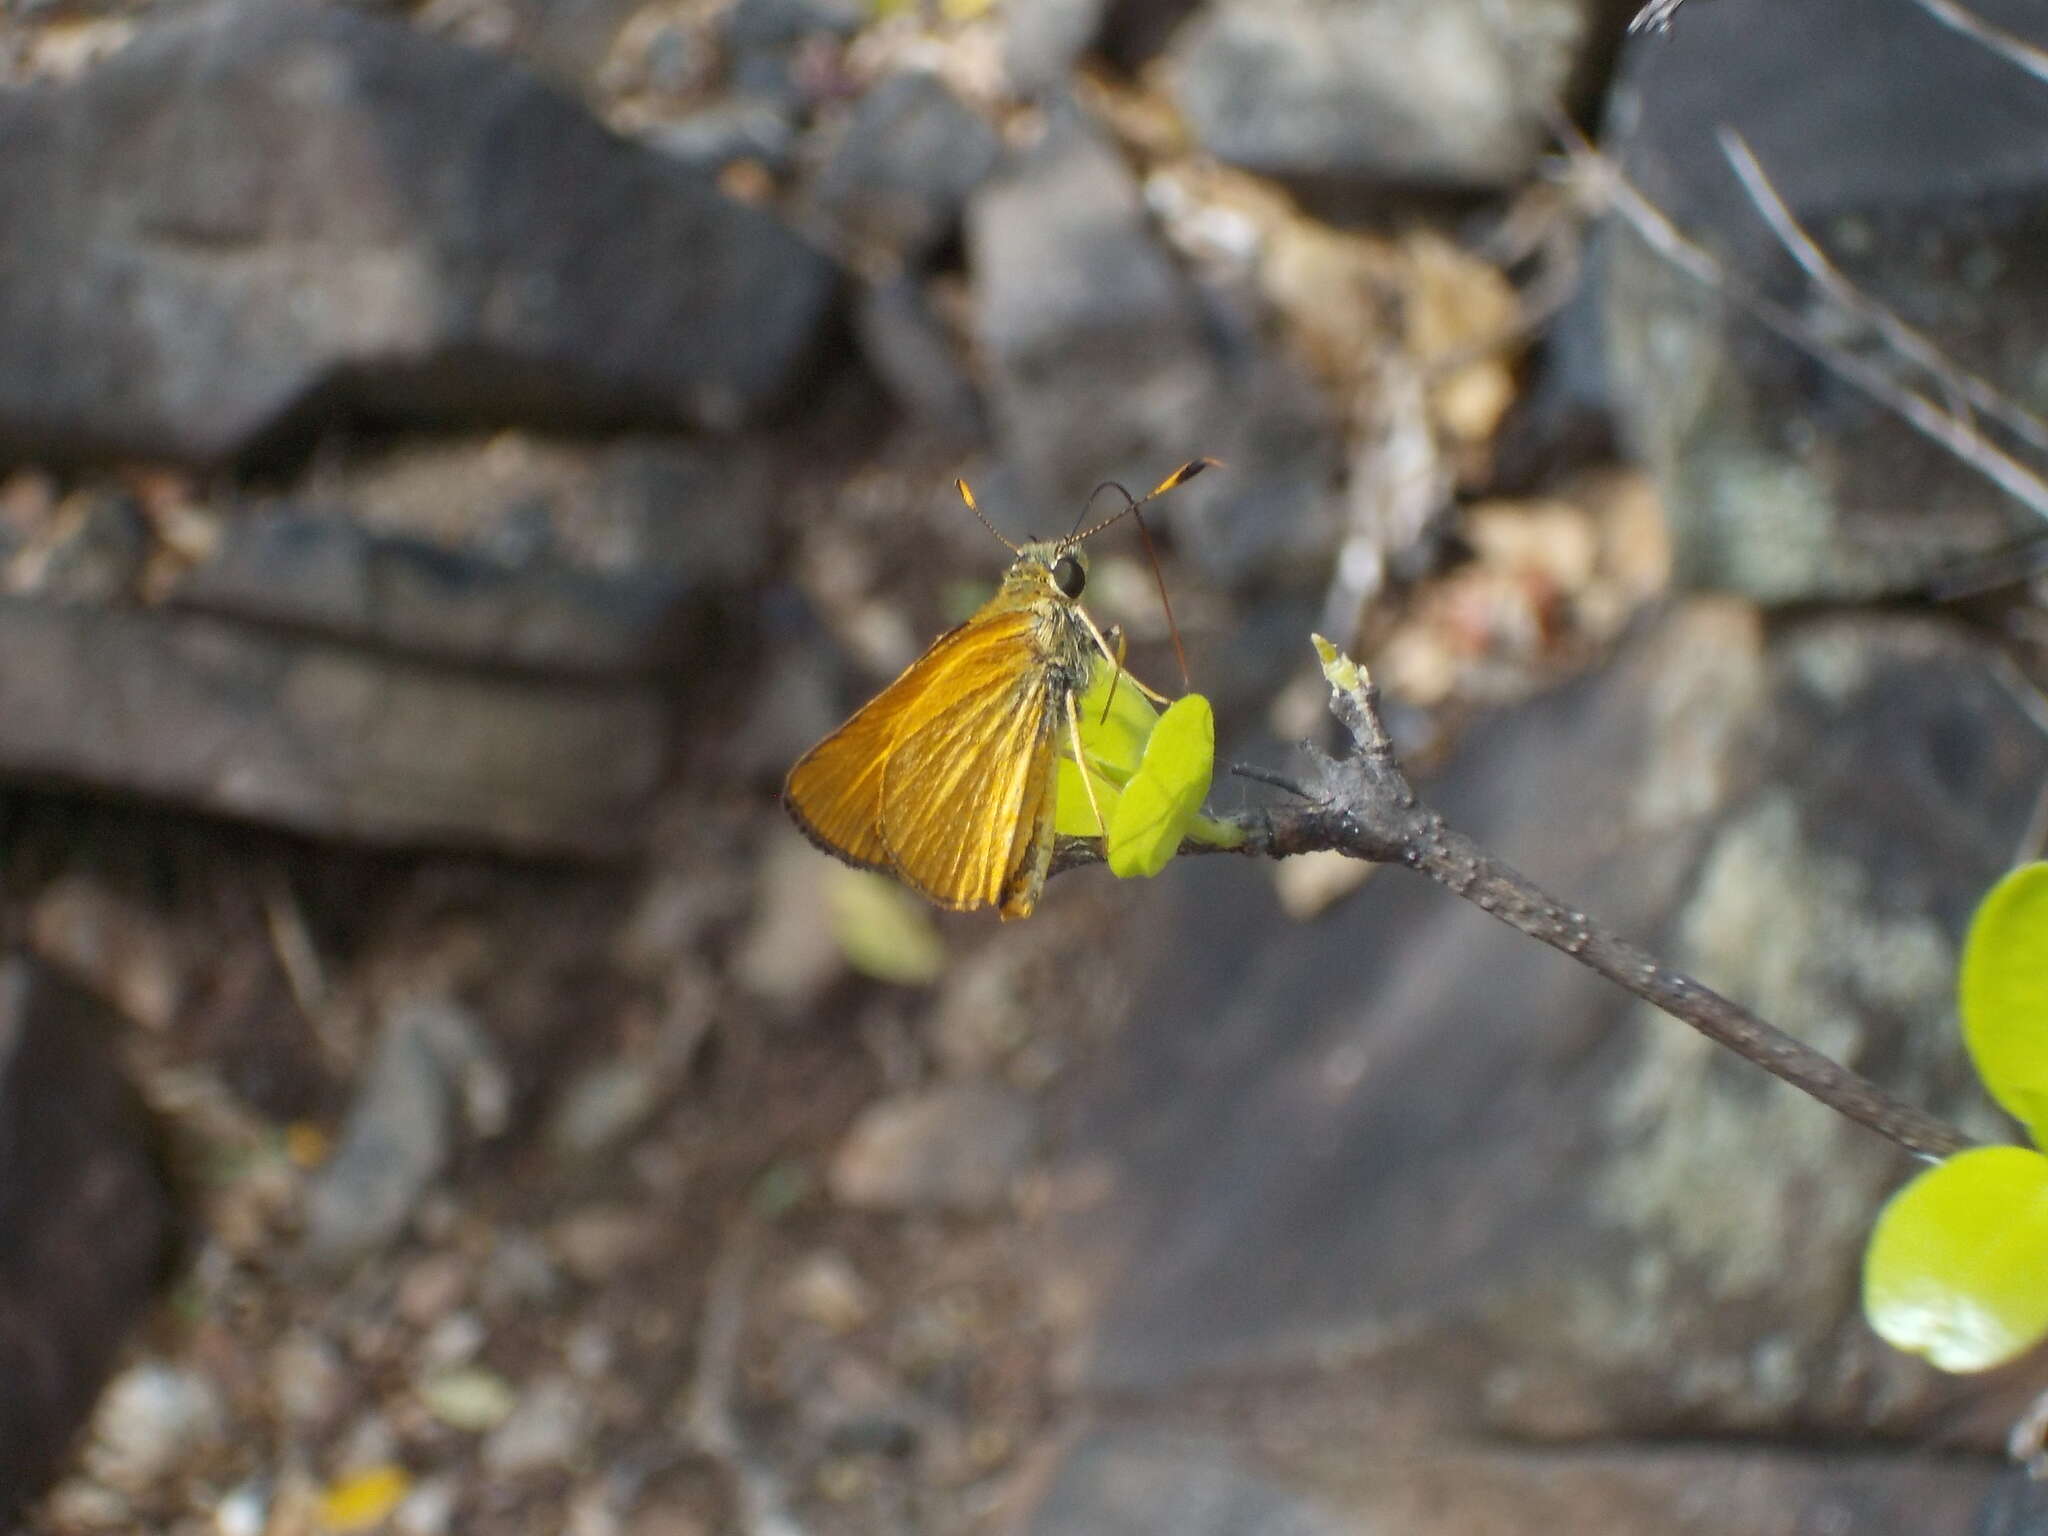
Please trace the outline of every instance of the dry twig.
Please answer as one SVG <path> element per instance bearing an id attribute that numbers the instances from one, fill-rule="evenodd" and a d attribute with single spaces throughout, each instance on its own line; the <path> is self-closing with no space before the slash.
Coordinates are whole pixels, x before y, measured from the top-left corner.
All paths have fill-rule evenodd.
<path id="1" fill-rule="evenodd" d="M 1567 955 L 1835 1110 L 1925 1159 L 1943 1158 L 1974 1144 L 1959 1129 L 1896 1098 L 1865 1078 L 1568 907 L 1455 829 L 1418 797 L 1396 760 L 1378 709 L 1378 690 L 1364 671 L 1318 637 L 1334 713 L 1355 743 L 1349 754 L 1335 759 L 1311 748 L 1312 774 L 1301 787 L 1260 769 L 1244 776 L 1299 789 L 1300 802 L 1250 812 L 1233 819 L 1246 838 L 1233 852 L 1273 858 L 1329 849 L 1374 863 L 1399 864 L 1417 871 L 1500 920 Z M 1099 861 L 1101 853 L 1092 842 L 1063 846 L 1056 869 Z M 1183 853 L 1223 851 L 1187 842 Z"/>
<path id="2" fill-rule="evenodd" d="M 1578 170 L 1608 208 L 1664 259 L 1716 291 L 1743 313 L 1829 368 L 1835 375 L 1900 416 L 1907 423 L 2040 516 L 2048 520 L 2048 480 L 1983 438 L 1973 422 L 1898 382 L 1889 367 L 1839 344 L 1780 302 L 1766 296 L 1685 235 L 1605 156 L 1568 125 L 1564 125 L 1567 147 Z"/>
<path id="3" fill-rule="evenodd" d="M 1914 0 L 1920 7 L 1941 23 L 1973 39 L 2043 82 L 2048 84 L 2048 52 L 2016 34 L 1990 24 L 1954 0 Z"/>

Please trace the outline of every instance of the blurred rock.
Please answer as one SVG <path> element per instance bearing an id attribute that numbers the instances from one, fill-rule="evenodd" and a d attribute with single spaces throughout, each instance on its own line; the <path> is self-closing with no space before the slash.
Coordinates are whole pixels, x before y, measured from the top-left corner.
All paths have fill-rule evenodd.
<path id="1" fill-rule="evenodd" d="M 482 434 L 403 439 L 387 449 L 325 456 L 284 505 L 238 507 L 222 537 L 231 544 L 244 518 L 342 510 L 377 534 L 426 542 L 463 571 L 463 580 L 490 589 L 490 567 L 509 567 L 530 584 L 561 573 L 619 584 L 596 601 L 623 611 L 609 622 L 585 615 L 602 630 L 633 629 L 644 615 L 643 583 L 670 589 L 687 599 L 750 586 L 763 578 L 770 559 L 769 523 L 783 489 L 776 472 L 787 456 L 787 445 L 759 434 L 721 440 L 665 435 L 576 438 L 506 430 Z M 550 595 L 549 604 L 573 606 L 593 599 L 573 592 Z"/>
<path id="2" fill-rule="evenodd" d="M 910 276 L 900 275 L 862 285 L 854 306 L 854 329 L 865 361 L 901 412 L 917 423 L 972 443 L 983 431 L 981 401 L 958 344 L 929 303 L 920 284 Z"/>
<path id="3" fill-rule="evenodd" d="M 1002 149 L 994 129 L 959 101 L 940 78 L 924 70 L 906 70 L 886 76 L 866 93 L 852 111 L 841 140 L 819 178 L 815 198 L 849 247 L 891 267 L 920 268 L 938 245 L 954 232 L 967 197 L 994 169 Z"/>
<path id="4" fill-rule="evenodd" d="M 1744 192 L 1716 138 L 1724 127 L 1743 136 L 1794 219 L 1861 290 L 1919 329 L 1957 362 L 2036 412 L 2048 410 L 2048 293 L 2036 279 L 2048 252 L 2048 91 L 2023 71 L 1915 5 L 1874 9 L 1846 0 L 1783 7 L 1766 0 L 1720 0 L 1687 9 L 1670 34 L 1632 39 L 1608 115 L 1607 146 L 1644 194 L 1751 286 L 1772 294 L 1863 360 L 1884 356 L 1868 325 L 1819 298 Z M 1782 603 L 1907 592 L 1963 560 L 2038 531 L 2039 519 L 1820 364 L 1761 330 L 1617 226 L 1608 238 L 1605 302 L 1615 397 L 1624 434 L 1657 473 L 1674 536 L 1678 580 Z M 2021 2 L 1976 9 L 2039 47 L 2048 45 L 2041 9 Z M 1825 50 L 1830 88 L 1815 92 L 1807 63 Z M 1913 373 L 1907 378 L 1943 405 L 1943 389 Z M 1980 416 L 1978 427 L 1994 443 L 1999 430 Z"/>
<path id="5" fill-rule="evenodd" d="M 846 1255 L 829 1249 L 806 1255 L 789 1274 L 780 1291 L 781 1305 L 789 1312 L 834 1334 L 845 1334 L 861 1326 L 875 1313 L 875 1296 Z"/>
<path id="6" fill-rule="evenodd" d="M 662 575 L 601 575 L 555 560 L 495 561 L 418 540 L 377 534 L 343 518 L 272 508 L 229 521 L 213 555 L 172 584 L 167 596 L 180 608 L 294 628 L 439 660 L 581 676 L 631 676 L 652 670 L 684 594 Z"/>
<path id="7" fill-rule="evenodd" d="M 1013 1181 L 1027 1167 L 1037 1139 L 1036 1116 L 1028 1100 L 1008 1089 L 978 1084 L 950 1084 L 885 1099 L 871 1106 L 856 1120 L 836 1154 L 830 1172 L 831 1190 L 841 1203 L 861 1209 L 903 1211 L 927 1209 L 991 1211 L 1008 1199 Z"/>
<path id="8" fill-rule="evenodd" d="M 1071 1142 L 1072 1168 L 1115 1171 L 1107 1198 L 1069 1224 L 1078 1269 L 1102 1286 L 1087 1381 L 1101 1392 L 1159 1392 L 1237 1372 L 1368 1401 L 1389 1435 L 1495 1435 L 1542 1441 L 1722 1434 L 1840 1442 L 1933 1434 L 1993 1450 L 2031 1381 L 1945 1378 L 1877 1343 L 1856 1310 L 1861 1249 L 1876 1208 L 1912 1170 L 1896 1150 L 1558 955 L 1403 871 L 1387 870 L 1314 926 L 1283 919 L 1254 870 L 1187 870 L 1158 928 L 1159 959 Z M 1612 670 L 1499 717 L 1470 738 L 1430 797 L 1448 819 L 1554 892 L 1896 1092 L 1993 1134 L 1952 1023 L 1957 943 L 1975 903 L 2019 847 L 2048 768 L 2048 744 L 1990 650 L 1964 628 L 1894 618 L 1825 618 L 1767 633 L 1751 609 L 1726 601 L 1682 607 L 1635 635 Z"/>
<path id="9" fill-rule="evenodd" d="M 437 666 L 198 614 L 88 609 L 0 597 L 0 775 L 78 784 L 326 835 L 382 843 L 478 843 L 531 851 L 613 854 L 628 847 L 667 750 L 666 717 L 650 689 Z"/>
<path id="10" fill-rule="evenodd" d="M 71 85 L 0 101 L 0 206 L 37 209 L 0 251 L 0 453 L 54 461 L 115 454 L 216 465 L 330 417 L 366 412 L 386 422 L 507 419 L 732 427 L 786 394 L 830 314 L 837 282 L 832 264 L 761 211 L 726 200 L 705 177 L 609 134 L 581 107 L 512 66 L 349 7 L 231 5 L 201 7 L 142 30 L 132 44 Z"/>
<path id="11" fill-rule="evenodd" d="M 1250 582 L 1324 553 L 1333 535 L 1324 501 L 1336 469 L 1336 445 L 1325 405 L 1298 367 L 1266 346 L 1251 324 L 1192 286 L 1155 239 L 1131 174 L 1118 156 L 1069 107 L 1052 112 L 1046 138 L 972 198 L 967 225 L 978 338 L 983 354 L 991 413 L 1006 463 L 1029 505 L 1013 515 L 1025 532 L 1068 526 L 1085 497 L 1105 478 L 1141 491 L 1180 463 L 1204 453 L 1227 461 L 1228 473 L 1204 477 L 1176 499 L 1198 554 L 1213 567 Z"/>
<path id="12" fill-rule="evenodd" d="M 781 105 L 743 98 L 694 111 L 651 129 L 644 138 L 646 143 L 663 154 L 694 169 L 714 174 L 740 161 L 752 161 L 775 173 L 787 169 L 798 141 L 798 127 Z"/>
<path id="13" fill-rule="evenodd" d="M 1545 114 L 1567 96 L 1602 9 L 1593 0 L 1213 0 L 1177 36 L 1172 53 L 1180 107 L 1201 146 L 1226 162 L 1275 176 L 1451 188 L 1506 188 L 1529 177 L 1549 140 Z"/>
<path id="14" fill-rule="evenodd" d="M 1195 293 L 1152 237 L 1132 176 L 1113 150 L 1069 110 L 1054 113 L 1045 140 L 979 191 L 970 203 L 967 227 L 979 343 L 985 351 L 994 416 L 1010 465 L 1036 481 L 1052 505 L 1074 507 L 1101 477 L 1127 473 L 1131 462 L 1171 464 L 1187 458 L 1191 424 L 1202 419 L 1218 368 L 1206 343 Z"/>
<path id="15" fill-rule="evenodd" d="M 1062 1457 L 1057 1476 L 1025 1529 L 1033 1536 L 1141 1536 L 1170 1530 L 1176 1536 L 1331 1536 L 1357 1529 L 1279 1484 L 1244 1467 L 1230 1445 L 1216 1437 L 1148 1432 L 1113 1432 L 1089 1435 Z"/>
<path id="16" fill-rule="evenodd" d="M 1970 1536 L 2048 1536 L 2048 1485 L 2015 1468 L 2004 1474 L 1986 1497 Z"/>
<path id="17" fill-rule="evenodd" d="M 587 1158 L 617 1146 L 653 1112 L 668 1082 L 655 1065 L 635 1058 L 599 1061 L 583 1071 L 565 1087 L 548 1124 L 548 1144 L 560 1155 L 572 1158 Z"/>
<path id="18" fill-rule="evenodd" d="M 469 1015 L 446 1001 L 409 1001 L 388 1008 L 373 1057 L 356 1092 L 335 1155 L 318 1173 L 307 1192 L 306 1246 L 324 1264 L 343 1266 L 394 1241 L 445 1167 L 453 1149 L 455 1112 L 478 1052 L 487 1050 L 479 1027 Z"/>
<path id="19" fill-rule="evenodd" d="M 1093 1431 L 1069 1452 L 1029 1531 L 1035 1536 L 1133 1536 L 1169 1529 L 1179 1536 L 1332 1536 L 1338 1532 L 1399 1532 L 1403 1536 L 1495 1536 L 1546 1531 L 1663 1536 L 1771 1536 L 1827 1531 L 1869 1536 L 1961 1535 L 1990 1470 L 1932 1453 L 1881 1460 L 1873 1455 L 1759 1447 L 1473 1448 L 1352 1446 L 1335 1493 L 1310 1492 L 1311 1477 L 1281 1478 L 1244 1469 L 1247 1450 L 1209 1437 L 1110 1427 Z"/>
<path id="20" fill-rule="evenodd" d="M 1109 0 L 1032 0 L 1028 3 L 1006 5 L 1001 13 L 1004 26 L 1004 65 L 1014 92 L 1033 97 L 1063 85 L 1076 62 L 1095 42 L 1103 28 Z"/>
<path id="21" fill-rule="evenodd" d="M 587 1284 L 602 1285 L 613 1278 L 622 1270 L 645 1260 L 656 1248 L 658 1233 L 654 1218 L 642 1210 L 597 1204 L 572 1213 L 553 1225 L 552 1245 L 570 1274 Z"/>
<path id="22" fill-rule="evenodd" d="M 188 1456 L 218 1441 L 226 1423 L 225 1407 L 210 1381 L 190 1370 L 149 1361 L 131 1368 L 111 1382 L 94 1416 L 87 1462 L 95 1478 L 130 1494 L 144 1493 L 181 1467 Z"/>
<path id="23" fill-rule="evenodd" d="M 0 1382 L 0 1518 L 9 1517 L 43 1485 L 98 1394 L 104 1375 L 168 1265 L 173 1239 L 173 1210 L 146 1116 L 124 1080 L 108 1042 L 119 1022 L 85 993 L 17 959 L 0 961 Z M 167 1396 L 138 1383 L 114 1417 L 136 1431 L 126 1437 L 126 1466 L 161 1465 L 150 1426 L 175 1437 L 174 1413 L 150 1414 Z"/>
<path id="24" fill-rule="evenodd" d="M 499 1475 L 515 1475 L 574 1466 L 587 1442 L 591 1428 L 591 1409 L 579 1388 L 567 1376 L 545 1375 L 525 1386 L 514 1409 L 484 1444 L 481 1458 L 486 1468 Z"/>
<path id="25" fill-rule="evenodd" d="M 727 83 L 739 97 L 776 103 L 798 112 L 807 105 L 815 84 L 821 50 L 827 57 L 868 18 L 859 0 L 738 0 L 722 16 L 722 34 L 727 63 Z"/>
<path id="26" fill-rule="evenodd" d="M 182 1004 L 188 981 L 188 959 L 166 917 L 87 875 L 61 877 L 39 895 L 30 914 L 29 931 L 37 955 L 113 1004 L 129 1020 L 149 1030 L 167 1029 Z"/>

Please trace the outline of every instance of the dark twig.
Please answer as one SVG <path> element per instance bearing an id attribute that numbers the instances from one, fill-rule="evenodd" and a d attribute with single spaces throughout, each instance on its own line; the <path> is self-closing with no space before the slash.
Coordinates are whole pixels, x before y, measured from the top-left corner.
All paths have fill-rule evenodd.
<path id="1" fill-rule="evenodd" d="M 1317 637 L 1332 692 L 1331 708 L 1356 745 L 1343 759 L 1315 753 L 1316 778 L 1302 803 L 1257 811 L 1231 819 L 1246 837 L 1232 852 L 1269 858 L 1332 849 L 1362 860 L 1407 865 L 1532 938 L 1556 948 L 1810 1096 L 1925 1159 L 1940 1159 L 1974 1144 L 1962 1131 L 1894 1097 L 1848 1068 L 1654 957 L 1561 902 L 1450 826 L 1417 796 L 1396 759 L 1378 710 L 1377 688 L 1364 671 Z M 1070 843 L 1062 846 L 1056 869 L 1099 861 L 1093 844 Z M 1233 766 L 1233 772 L 1268 783 L 1282 777 Z M 1187 854 L 1227 851 L 1189 842 L 1180 851 Z"/>
<path id="2" fill-rule="evenodd" d="M 1286 774 L 1257 765 L 1234 762 L 1227 767 L 1231 776 L 1245 779 L 1279 789 L 1299 799 L 1308 799 L 1311 792 L 1296 779 Z"/>

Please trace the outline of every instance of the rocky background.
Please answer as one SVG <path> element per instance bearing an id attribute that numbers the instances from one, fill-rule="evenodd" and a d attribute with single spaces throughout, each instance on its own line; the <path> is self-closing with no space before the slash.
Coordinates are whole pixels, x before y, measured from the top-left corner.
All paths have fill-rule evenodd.
<path id="1" fill-rule="evenodd" d="M 1235 755 L 1274 766 L 1325 725 L 1307 632 L 1343 636 L 1384 680 L 1405 751 L 1451 816 L 1546 884 L 1909 1096 L 1997 1136 L 1955 1044 L 1950 998 L 1958 935 L 1979 892 L 2044 838 L 2036 500 L 2048 393 L 2048 28 L 2032 0 L 1691 0 L 1660 35 L 1605 0 L 437 0 L 419 4 L 14 0 L 0 35 L 0 1512 L 24 1533 L 1127 1534 L 2042 1532 L 2048 1505 L 2000 1461 L 2040 1364 L 1956 1383 L 1880 1348 L 1855 1310 L 1861 1236 L 1904 1166 L 1885 1146 L 1402 873 L 1186 860 L 1149 885 L 1066 875 L 1027 925 L 939 916 L 810 850 L 774 806 L 786 765 L 988 589 L 1004 557 L 951 494 L 960 473 L 1011 536 L 1062 530 L 1100 479 L 1145 485 L 1197 453 L 1226 461 L 1159 509 L 1155 532 L 1193 667 Z M 1098 540 L 1090 601 L 1157 685 L 1177 681 L 1143 552 L 1128 526 Z M 1871 396 L 1872 370 L 1963 422 L 1963 463 Z M 1691 271 L 1615 191 L 1618 174 L 1695 246 Z M 1761 298 L 1834 350 L 1828 367 L 1753 321 Z M 1562 154 L 1575 121 L 1605 159 Z"/>

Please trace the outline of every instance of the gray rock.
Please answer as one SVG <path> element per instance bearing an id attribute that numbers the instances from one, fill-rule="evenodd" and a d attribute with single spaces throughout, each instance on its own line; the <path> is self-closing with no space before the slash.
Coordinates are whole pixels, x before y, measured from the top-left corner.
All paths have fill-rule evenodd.
<path id="1" fill-rule="evenodd" d="M 216 1442 L 226 1427 L 226 1410 L 219 1394 L 205 1377 L 189 1369 L 147 1361 L 130 1368 L 110 1383 L 95 1415 L 88 1460 L 95 1477 L 128 1493 L 144 1493 L 180 1467 L 186 1458 Z"/>
<path id="2" fill-rule="evenodd" d="M 422 1001 L 398 1004 L 387 1013 L 375 1052 L 352 1101 L 335 1155 L 318 1173 L 307 1194 L 305 1241 L 309 1252 L 324 1264 L 343 1266 L 394 1241 L 447 1164 L 453 1148 L 457 1107 L 475 1080 L 476 1064 L 487 1048 L 477 1023 L 450 1003 Z"/>
<path id="3" fill-rule="evenodd" d="M 1010 463 L 1043 484 L 1052 505 L 1074 505 L 1102 475 L 1127 474 L 1132 461 L 1185 459 L 1189 423 L 1200 419 L 1217 374 L 1192 289 L 1153 239 L 1135 185 L 1114 151 L 1069 113 L 1060 113 L 1043 143 L 980 191 L 969 206 L 968 235 L 978 337 L 986 353 L 994 418 Z"/>
<path id="4" fill-rule="evenodd" d="M 494 1473 L 513 1476 L 573 1466 L 583 1454 L 591 1432 L 592 1411 L 582 1391 L 566 1376 L 546 1375 L 525 1386 L 513 1411 L 485 1442 L 482 1453 L 483 1464 Z"/>
<path id="5" fill-rule="evenodd" d="M 602 855 L 629 847 L 666 751 L 666 718 L 651 689 L 440 666 L 199 614 L 89 609 L 0 597 L 0 776 L 81 784 L 327 835 L 383 843 L 463 843 Z"/>
<path id="6" fill-rule="evenodd" d="M 994 129 L 961 102 L 934 73 L 907 69 L 884 78 L 864 95 L 846 122 L 844 134 L 817 182 L 816 201 L 850 247 L 894 264 L 916 268 L 955 230 L 966 198 L 995 168 L 1002 150 Z"/>
<path id="7" fill-rule="evenodd" d="M 75 1429 L 85 1417 L 122 1343 L 167 1269 L 174 1238 L 174 1211 L 146 1115 L 121 1073 L 110 1042 L 120 1022 L 89 995 L 18 959 L 0 960 L 0 1381 L 0 1518 L 10 1517 L 50 1476 Z M 157 1465 L 140 1430 L 128 1441 L 135 1458 Z M 143 1410 L 163 1399 L 137 1384 Z"/>
<path id="8" fill-rule="evenodd" d="M 1028 1099 L 997 1086 L 962 1083 L 891 1097 L 869 1107 L 855 1122 L 836 1154 L 829 1175 L 834 1198 L 856 1208 L 901 1211 L 927 1209 L 990 1210 L 1008 1199 L 1013 1181 L 1027 1166 L 1037 1138 L 1037 1120 Z"/>
<path id="9" fill-rule="evenodd" d="M 920 285 L 911 276 L 899 275 L 862 286 L 854 311 L 854 328 L 864 359 L 900 411 L 918 424 L 974 442 L 984 428 L 980 398 L 956 342 L 930 306 Z"/>
<path id="10" fill-rule="evenodd" d="M 1331 532 L 1324 491 L 1334 478 L 1336 445 L 1320 401 L 1287 360 L 1265 351 L 1249 328 L 1223 312 L 1174 265 L 1156 240 L 1128 168 L 1071 110 L 1060 110 L 1043 142 L 975 195 L 968 210 L 968 240 L 989 404 L 1007 468 L 1027 505 L 1008 512 L 1016 529 L 1041 532 L 1071 524 L 1075 509 L 1100 481 L 1113 478 L 1139 491 L 1184 461 L 1203 453 L 1225 459 L 1229 473 L 1206 476 L 1176 497 L 1176 517 L 1192 525 L 1198 554 L 1241 579 L 1252 581 L 1326 548 Z"/>
<path id="11" fill-rule="evenodd" d="M 1026 1529 L 1033 1536 L 1146 1536 L 1169 1531 L 1176 1536 L 1335 1536 L 1358 1528 L 1242 1464 L 1242 1452 L 1218 1437 L 1113 1429 L 1089 1435 L 1062 1457 L 1057 1475 Z"/>
<path id="12" fill-rule="evenodd" d="M 213 465 L 324 417 L 366 410 L 384 420 L 525 419 L 731 427 L 786 393 L 833 309 L 833 264 L 762 212 L 725 199 L 705 176 L 608 134 L 585 110 L 500 58 L 470 52 L 350 7 L 252 4 L 202 7 L 154 27 L 76 83 L 0 101 L 0 206 L 27 211 L 0 244 L 0 454 L 49 461 L 120 454 Z"/>
<path id="13" fill-rule="evenodd" d="M 739 50 L 787 48 L 817 34 L 844 36 L 856 32 L 865 18 L 860 0 L 736 0 L 722 19 L 727 46 Z"/>
<path id="14" fill-rule="evenodd" d="M 797 126 L 779 103 L 751 98 L 742 98 L 706 108 L 663 123 L 646 134 L 645 142 L 665 155 L 694 169 L 713 174 L 740 160 L 756 161 L 773 172 L 788 168 L 797 142 Z"/>
<path id="15" fill-rule="evenodd" d="M 233 519 L 211 558 L 186 573 L 168 590 L 170 600 L 182 608 L 310 631 L 430 658 L 570 675 L 628 676 L 650 670 L 682 594 L 654 572 L 642 579 L 601 575 L 547 558 L 513 564 L 454 551 L 421 540 L 378 534 L 344 518 L 279 507 Z"/>
<path id="16" fill-rule="evenodd" d="M 1782 7 L 1765 0 L 1721 0 L 1689 9 L 1669 36 L 1634 39 L 1611 104 L 1607 145 L 1643 193 L 1750 285 L 1771 293 L 1866 360 L 1883 356 L 1868 327 L 1820 300 L 1746 196 L 1716 141 L 1723 125 L 1743 135 L 1795 219 L 1860 289 L 1924 332 L 1959 362 L 2036 412 L 2048 410 L 2048 303 L 2037 277 L 2048 251 L 2042 166 L 2048 163 L 2048 94 L 2036 80 L 1913 5 L 1869 7 L 1847 0 Z M 1624 434 L 1655 471 L 1672 527 L 1677 579 L 1690 585 L 1733 589 L 1772 603 L 1899 593 L 2040 528 L 2038 518 L 1809 357 L 1767 334 L 1618 227 L 1607 241 L 1605 303 L 1615 398 Z M 2048 46 L 2041 8 L 2022 3 L 1978 8 L 2039 46 Z M 1820 49 L 1830 60 L 1823 80 L 1807 67 Z M 1942 390 L 1907 374 L 1939 402 Z"/>
<path id="17" fill-rule="evenodd" d="M 1002 13 L 1004 28 L 1004 65 L 1013 89 L 1020 95 L 1036 96 L 1064 85 L 1077 60 L 1095 43 L 1103 28 L 1109 0 L 1033 0 L 1029 3 L 1005 6 Z"/>
<path id="18" fill-rule="evenodd" d="M 1105 1287 L 1087 1358 L 1096 1390 L 1159 1392 L 1240 1370 L 1360 1394 L 1395 1433 L 1555 1440 L 1716 1433 L 1849 1440 L 1879 1432 L 1908 1441 L 1975 1404 L 1979 1426 L 2007 1423 L 2030 1384 L 1945 1378 L 1877 1343 L 1856 1312 L 1860 1251 L 1877 1207 L 1911 1170 L 1890 1146 L 1446 893 L 1390 869 L 1316 925 L 1292 925 L 1248 889 L 1249 870 L 1204 867 L 1179 876 L 1157 928 L 1160 959 L 1071 1142 L 1078 1168 L 1119 1170 L 1106 1200 L 1069 1226 L 1075 1264 Z M 1556 893 L 1901 1094 L 1993 1135 L 1953 1026 L 1956 944 L 1975 902 L 2014 855 L 2048 769 L 2048 743 L 1990 652 L 1966 630 L 1930 621 L 1828 618 L 1767 635 L 1751 609 L 1726 601 L 1683 607 L 1637 636 L 1610 672 L 1498 718 L 1469 741 L 1431 797 L 1451 821 Z"/>
<path id="19" fill-rule="evenodd" d="M 1173 63 L 1180 105 L 1199 143 L 1222 160 L 1271 175 L 1457 188 L 1506 188 L 1530 175 L 1548 139 L 1545 112 L 1565 96 L 1591 38 L 1599 7 L 1589 0 L 1221 0 L 1204 7 L 1174 42 Z"/>
<path id="20" fill-rule="evenodd" d="M 1859 1536 L 1961 1535 L 1993 1469 L 1930 1453 L 1892 1457 L 1759 1447 L 1506 1447 L 1386 1446 L 1375 1433 L 1353 1434 L 1343 1456 L 1296 1467 L 1286 1479 L 1246 1470 L 1254 1452 L 1240 1423 L 1240 1441 L 1112 1426 L 1094 1430 L 1069 1451 L 1029 1530 L 1033 1536 L 1130 1536 L 1171 1529 L 1178 1536 L 1320 1536 L 1335 1532 L 1437 1536 L 1555 1531 L 1628 1533 L 1642 1536 L 1774 1536 L 1797 1531 L 1855 1532 Z"/>

